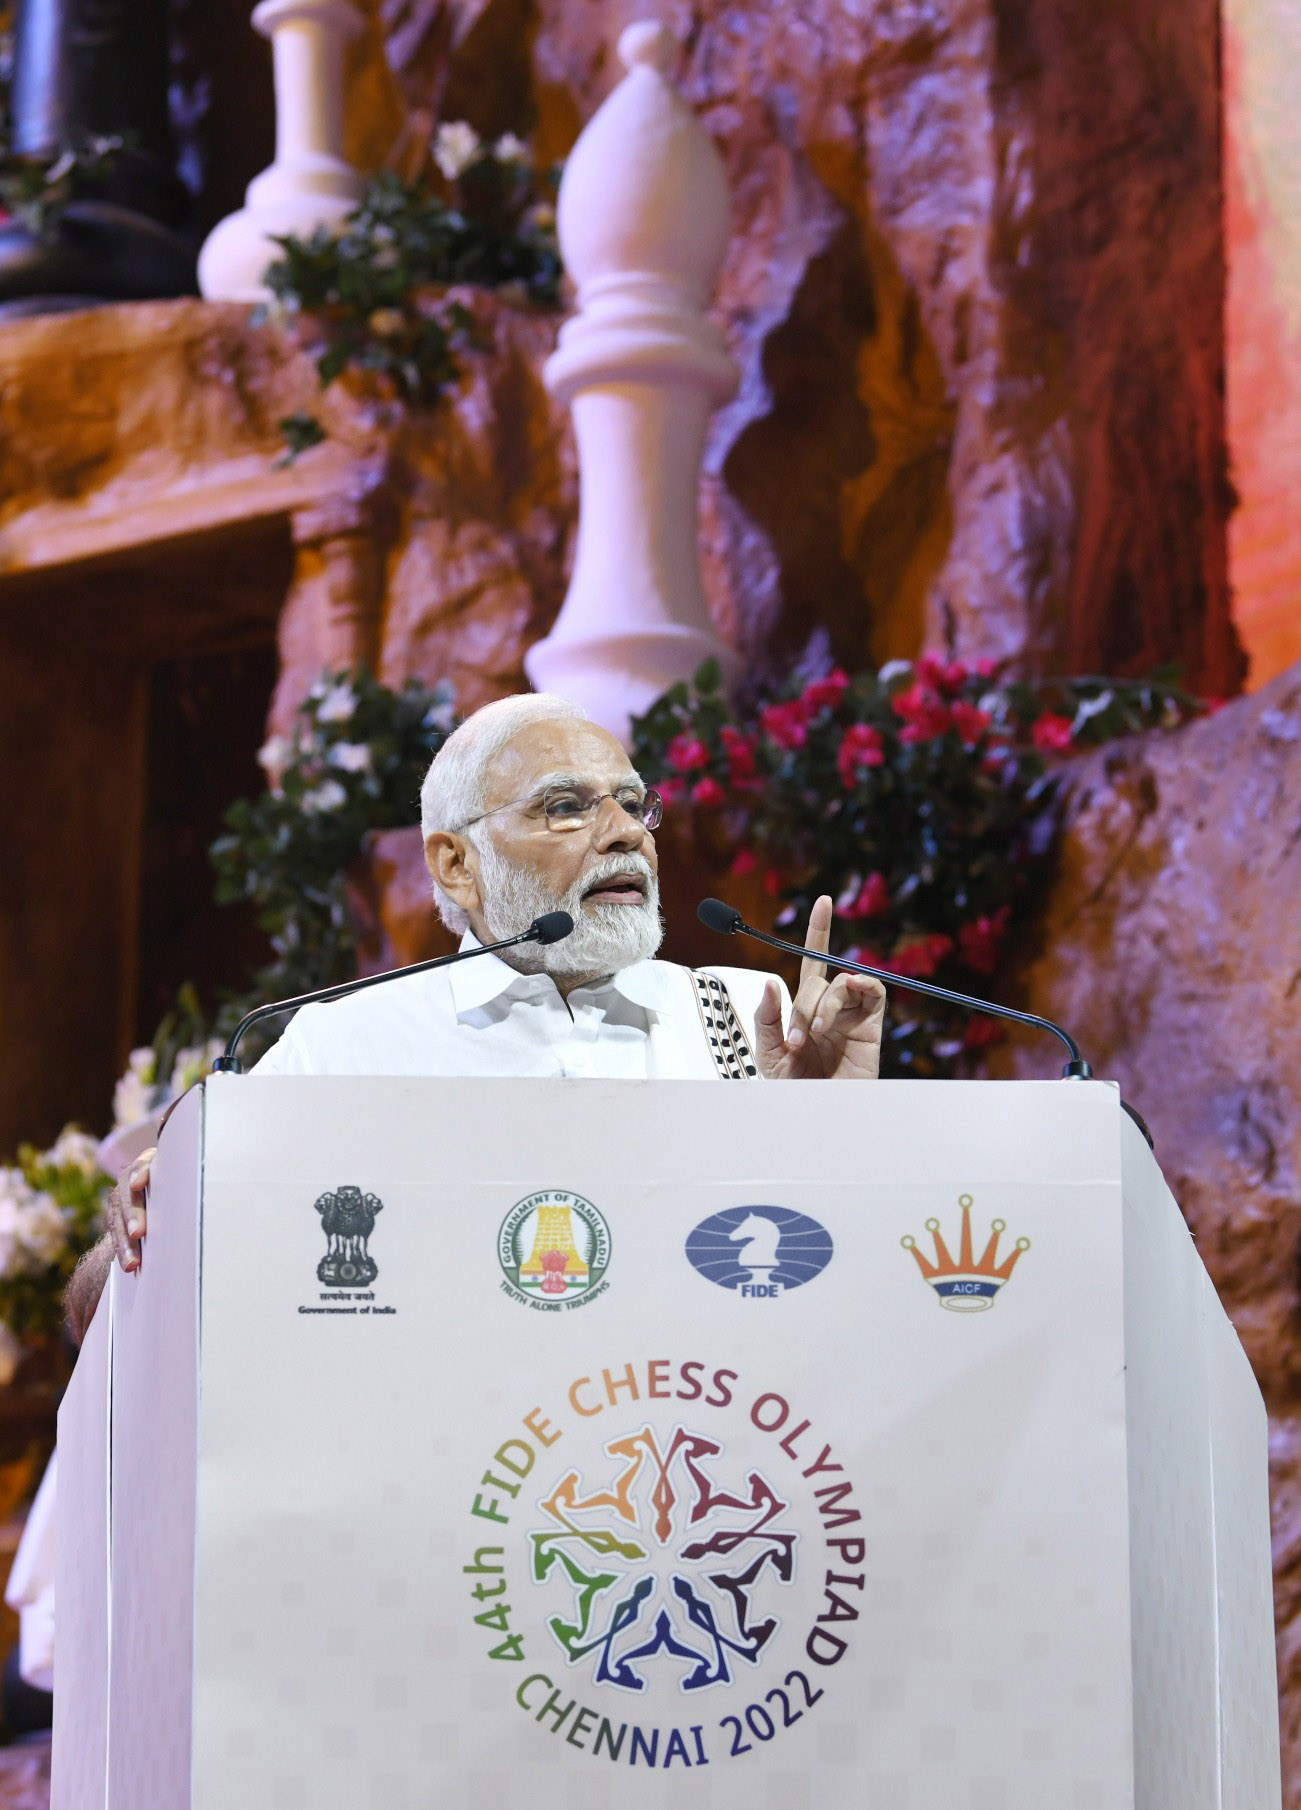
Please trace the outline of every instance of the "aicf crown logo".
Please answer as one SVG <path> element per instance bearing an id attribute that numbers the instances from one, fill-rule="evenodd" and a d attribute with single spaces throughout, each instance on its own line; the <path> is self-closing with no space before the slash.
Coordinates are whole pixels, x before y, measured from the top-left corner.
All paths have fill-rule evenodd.
<path id="1" fill-rule="evenodd" d="M 911 1235 L 903 1235 L 901 1245 L 913 1255 L 925 1280 L 933 1287 L 941 1305 L 953 1311 L 970 1312 L 988 1309 L 1011 1275 L 1022 1253 L 1030 1248 L 1030 1239 L 1021 1237 L 1001 1264 L 998 1259 L 998 1245 L 1007 1224 L 1001 1218 L 991 1221 L 991 1235 L 979 1259 L 975 1258 L 971 1224 L 972 1195 L 964 1194 L 959 1197 L 962 1220 L 958 1253 L 955 1260 L 944 1240 L 937 1217 L 927 1219 L 924 1226 L 932 1234 L 935 1250 L 934 1262 L 924 1256 Z"/>

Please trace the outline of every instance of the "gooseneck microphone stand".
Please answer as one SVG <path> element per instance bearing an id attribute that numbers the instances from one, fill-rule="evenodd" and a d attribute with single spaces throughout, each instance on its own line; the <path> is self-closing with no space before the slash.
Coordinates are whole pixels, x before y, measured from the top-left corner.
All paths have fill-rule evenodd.
<path id="1" fill-rule="evenodd" d="M 257 1007 L 242 1018 L 229 1038 L 224 1053 L 212 1063 L 213 1072 L 243 1074 L 244 1068 L 236 1053 L 238 1044 L 253 1025 L 267 1018 L 294 1011 L 307 1004 L 329 1002 L 393 979 L 438 969 L 481 955 L 491 954 L 525 943 L 536 942 L 544 946 L 560 941 L 572 932 L 574 925 L 569 912 L 554 911 L 537 917 L 527 930 L 509 938 L 364 977 Z"/>

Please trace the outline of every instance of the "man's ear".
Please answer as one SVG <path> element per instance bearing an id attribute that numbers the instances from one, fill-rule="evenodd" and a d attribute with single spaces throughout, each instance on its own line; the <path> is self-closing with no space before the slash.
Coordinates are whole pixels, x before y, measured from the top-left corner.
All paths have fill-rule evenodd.
<path id="1" fill-rule="evenodd" d="M 457 906 L 468 913 L 478 911 L 482 900 L 476 862 L 472 864 L 472 846 L 465 837 L 439 830 L 427 836 L 424 841 L 424 859 L 431 877 Z"/>

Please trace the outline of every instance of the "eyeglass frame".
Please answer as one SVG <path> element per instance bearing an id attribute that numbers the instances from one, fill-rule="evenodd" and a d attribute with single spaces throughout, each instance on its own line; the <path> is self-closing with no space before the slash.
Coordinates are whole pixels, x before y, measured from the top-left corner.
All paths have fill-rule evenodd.
<path id="1" fill-rule="evenodd" d="M 542 802 L 544 817 L 548 831 L 554 833 L 567 833 L 568 828 L 581 829 L 595 821 L 600 805 L 608 798 L 620 803 L 618 790 L 593 794 L 590 812 L 573 821 L 571 826 L 560 828 L 545 812 L 545 800 L 548 793 L 554 791 L 590 791 L 591 788 L 553 782 L 541 790 L 478 814 L 462 823 L 452 834 L 458 834 L 491 816 L 536 802 Z M 642 793 L 637 810 L 631 810 L 625 805 L 619 806 L 630 820 L 640 823 L 647 832 L 653 833 L 663 820 L 664 800 L 655 787 L 647 787 Z M 647 811 L 655 818 L 653 822 L 646 822 Z"/>

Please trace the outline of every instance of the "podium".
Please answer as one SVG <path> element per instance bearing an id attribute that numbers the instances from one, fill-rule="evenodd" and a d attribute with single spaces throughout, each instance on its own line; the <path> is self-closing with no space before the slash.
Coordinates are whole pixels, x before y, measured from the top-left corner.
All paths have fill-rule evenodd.
<path id="1" fill-rule="evenodd" d="M 63 1407 L 53 1810 L 585 1810 L 586 1806 L 910 1810 L 1279 1810 L 1280 1788 L 1264 1410 L 1254 1379 L 1157 1167 L 1109 1084 L 1077 1082 L 832 1085 L 305 1079 L 217 1076 L 183 1102 L 160 1141 L 142 1270 L 112 1277 Z"/>

